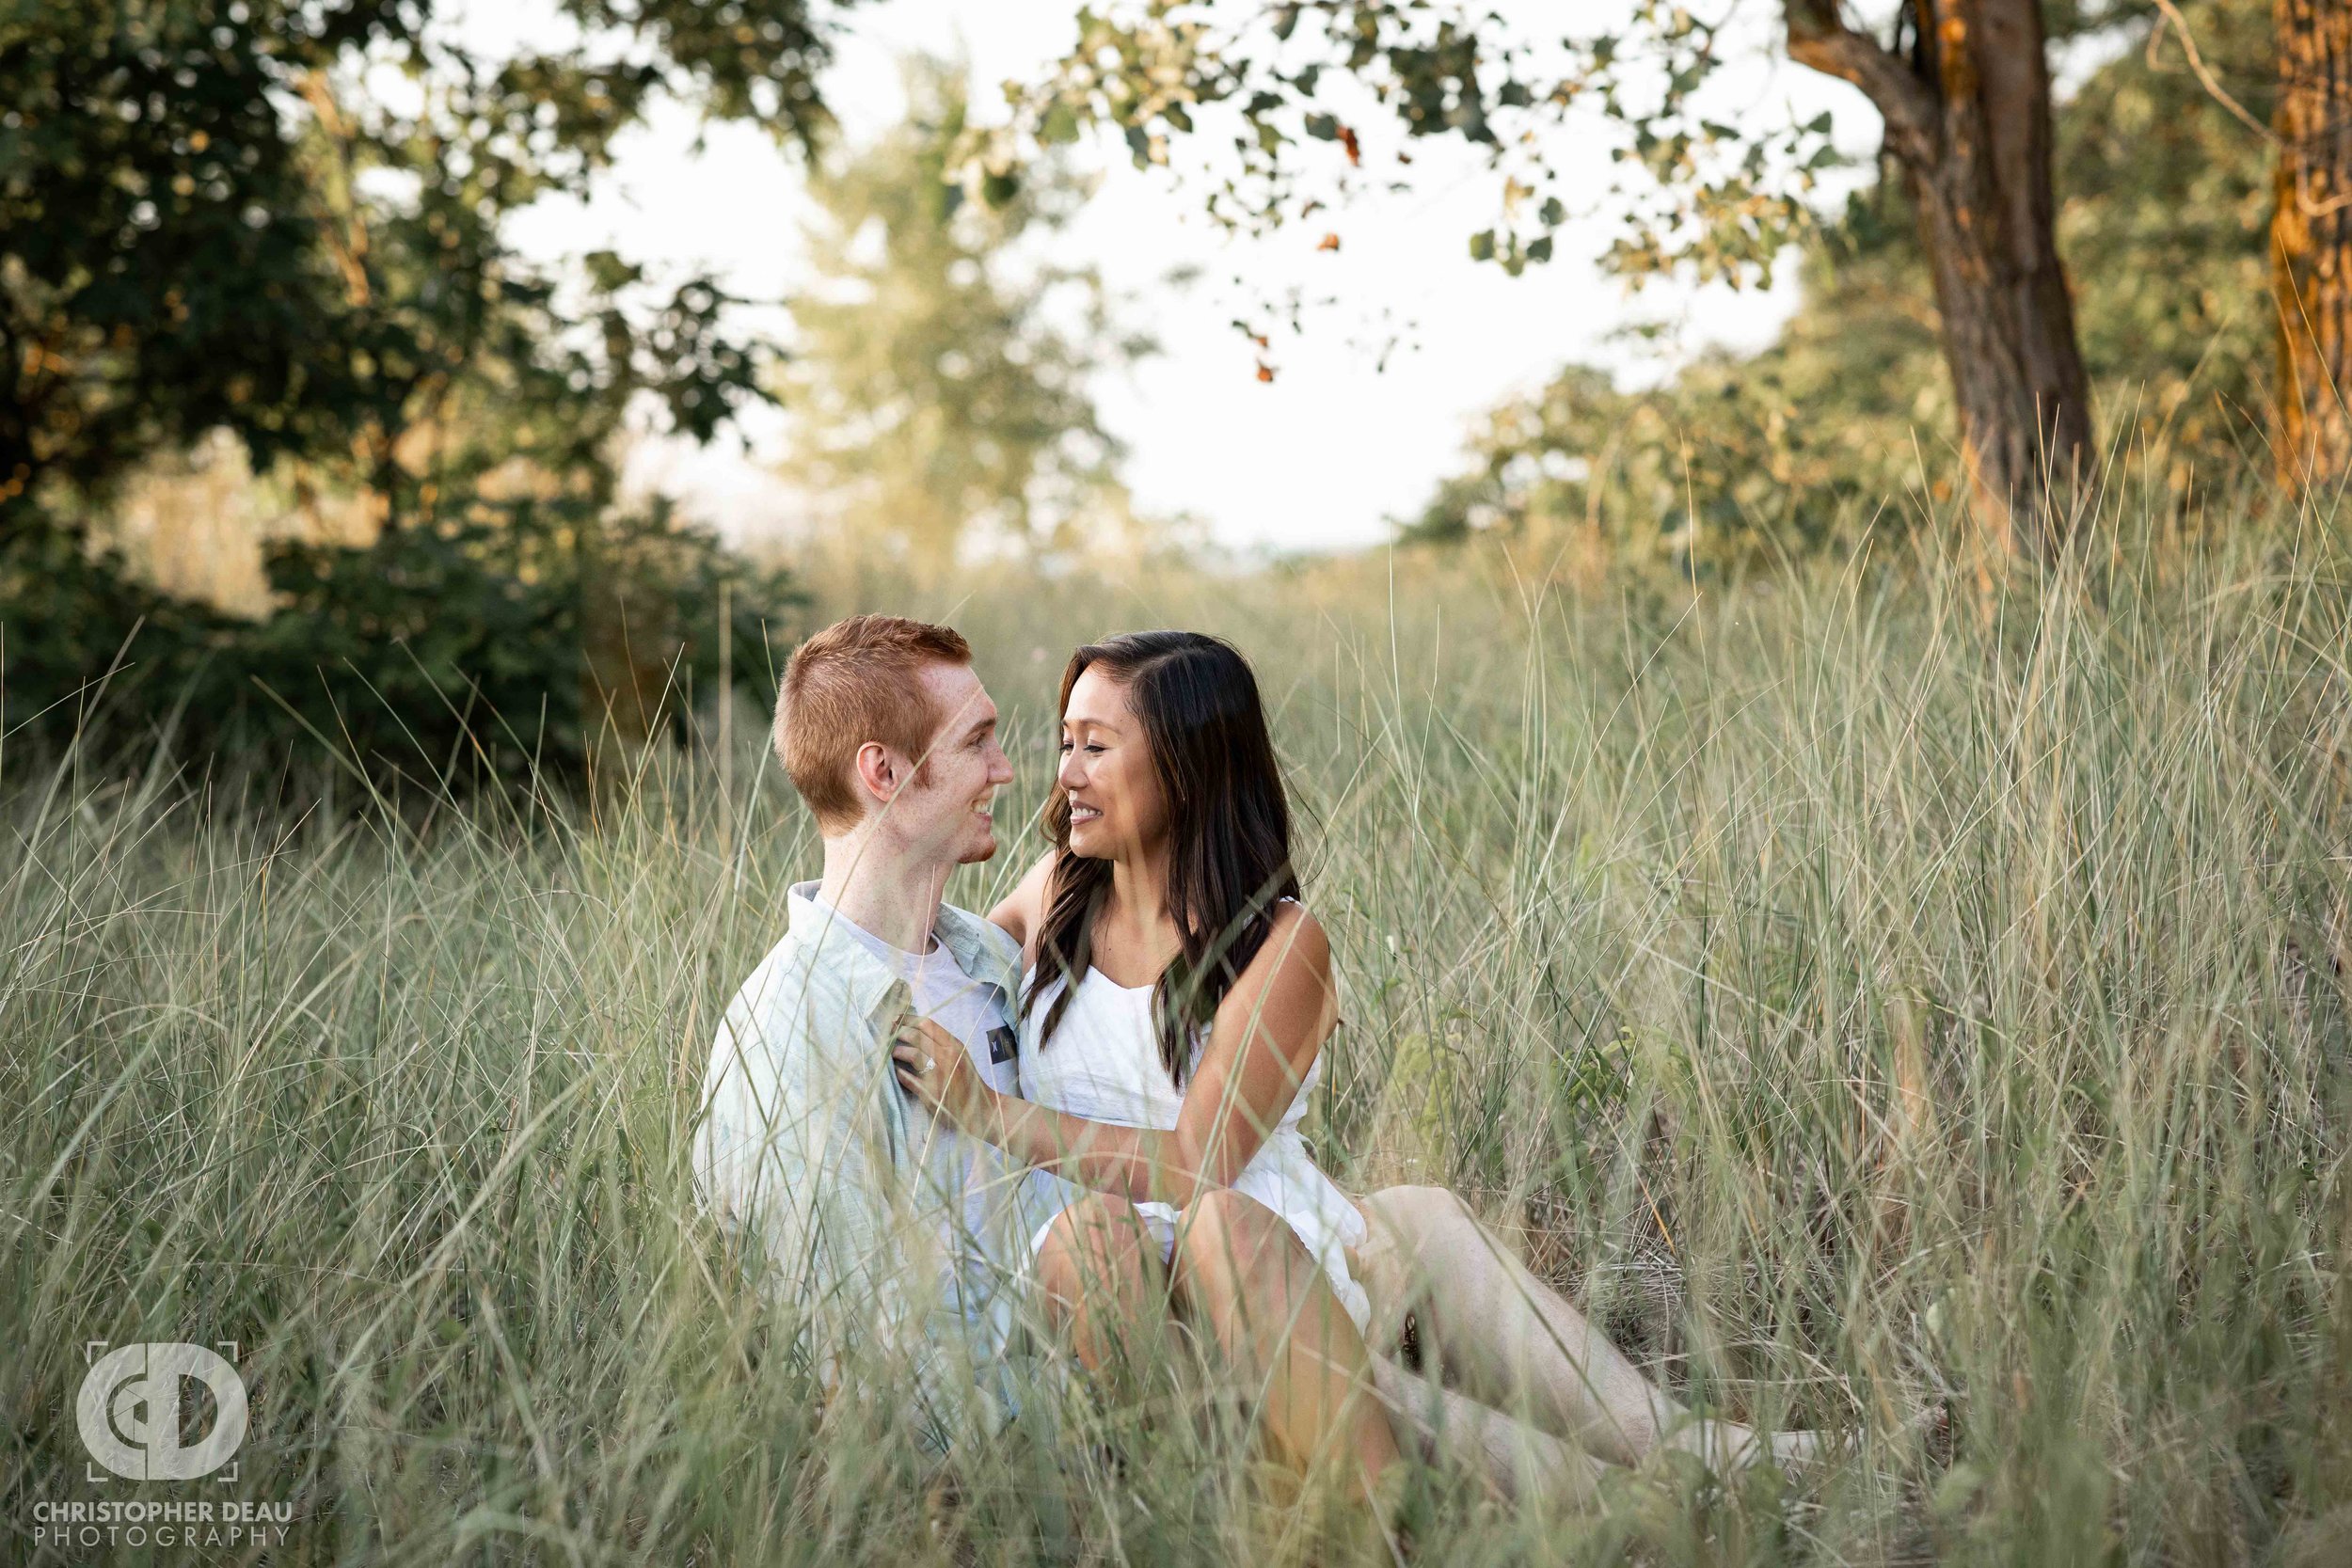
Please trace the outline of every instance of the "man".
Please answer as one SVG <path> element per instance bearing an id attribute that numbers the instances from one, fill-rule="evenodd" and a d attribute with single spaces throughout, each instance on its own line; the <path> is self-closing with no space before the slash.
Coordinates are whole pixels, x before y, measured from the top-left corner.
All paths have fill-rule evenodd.
<path id="1" fill-rule="evenodd" d="M 990 922 L 941 901 L 953 868 L 993 856 L 993 796 L 1014 776 L 995 736 L 996 709 L 971 667 L 968 645 L 951 629 L 892 617 L 858 616 L 824 629 L 793 654 L 779 692 L 774 742 L 787 772 L 816 817 L 825 848 L 822 879 L 790 889 L 788 932 L 746 980 L 719 1028 L 693 1150 L 703 1201 L 806 1295 L 834 1378 L 848 1359 L 903 1356 L 914 1367 L 920 1439 L 937 1453 L 962 1433 L 991 1431 L 1013 1407 L 1009 1352 L 1021 1302 L 1015 1265 L 1025 1243 L 1076 1192 L 1047 1174 L 1014 1172 L 993 1149 L 932 1121 L 901 1092 L 890 1069 L 891 1035 L 908 1010 L 939 1022 L 994 1088 L 1013 1090 L 1019 947 Z M 1237 1323 L 1257 1270 L 1312 1269 L 1294 1237 L 1269 1215 L 1245 1250 L 1228 1243 L 1212 1260 L 1220 1289 L 1197 1306 L 1270 1413 L 1322 1407 L 1287 1387 L 1286 1359 Z M 1292 1446 L 1313 1451 L 1328 1432 L 1289 1431 Z"/>
<path id="2" fill-rule="evenodd" d="M 993 1085 L 1013 1087 L 1012 1006 L 1020 953 L 1000 929 L 940 900 L 953 868 L 994 854 L 992 798 L 1013 775 L 994 734 L 996 712 L 969 667 L 969 646 L 951 629 L 866 615 L 827 627 L 794 653 L 779 693 L 773 741 L 786 771 L 815 816 L 825 847 L 822 879 L 789 889 L 787 932 L 747 978 L 718 1030 L 694 1144 L 694 1172 L 703 1201 L 792 1285 L 803 1288 L 826 1345 L 827 1378 L 840 1376 L 843 1354 L 913 1361 L 922 1441 L 938 1451 L 967 1420 L 992 1428 L 1011 1406 L 1006 1357 L 1015 1319 L 1007 1275 L 1026 1190 L 985 1147 L 932 1124 L 910 1106 L 888 1072 L 887 1035 L 908 1011 L 934 1018 L 962 1041 Z"/>

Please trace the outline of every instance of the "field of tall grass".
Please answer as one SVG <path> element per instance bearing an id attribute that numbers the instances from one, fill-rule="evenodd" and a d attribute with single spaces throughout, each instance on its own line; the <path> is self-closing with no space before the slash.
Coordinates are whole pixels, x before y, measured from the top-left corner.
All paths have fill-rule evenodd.
<path id="1" fill-rule="evenodd" d="M 1001 805 L 1008 851 L 948 893 L 981 907 L 1037 853 L 1027 820 L 1049 775 L 1053 687 L 1071 644 L 1106 630 L 1179 623 L 1232 636 L 1257 661 L 1306 825 L 1308 900 L 1331 929 L 1347 998 L 1310 1132 L 1343 1183 L 1454 1185 L 1684 1398 L 1732 1416 L 1851 1433 L 1839 1461 L 1722 1485 L 1689 1463 L 1620 1473 L 1591 1508 L 1507 1508 L 1450 1475 L 1413 1550 L 1422 1562 L 2328 1563 L 2352 1560 L 2352 550 L 2307 518 L 2214 542 L 2124 545 L 2098 567 L 1992 588 L 1905 550 L 1734 584 L 1554 594 L 1493 554 L 1391 555 L 1251 574 L 910 585 L 882 573 L 819 582 L 822 613 L 874 607 L 953 620 L 974 640 L 1022 778 Z M 0 1528 L 11 1562 L 262 1560 L 260 1551 L 37 1544 L 37 1504 L 166 1496 L 292 1501 L 270 1563 L 973 1563 L 1325 1560 L 1232 1424 L 1152 1377 L 1115 1391 L 1040 1377 L 1021 1422 L 937 1475 L 881 1402 L 822 1398 L 810 1367 L 841 1314 L 750 1288 L 692 1203 L 687 1130 L 718 1010 L 782 927 L 786 884 L 814 872 L 816 843 L 746 708 L 690 749 L 649 756 L 640 788 L 593 804 L 487 799 L 390 817 L 344 794 L 302 813 L 243 803 L 235 761 L 111 781 L 0 752 L 0 1395 L 7 1408 Z M 234 1482 L 91 1481 L 72 1408 L 89 1340 L 237 1340 L 253 1418 Z"/>

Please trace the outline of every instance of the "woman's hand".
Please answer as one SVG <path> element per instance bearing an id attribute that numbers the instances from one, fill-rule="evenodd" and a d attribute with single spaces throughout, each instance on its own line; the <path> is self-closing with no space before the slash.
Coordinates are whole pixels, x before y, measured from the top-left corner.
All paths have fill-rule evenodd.
<path id="1" fill-rule="evenodd" d="M 894 1068 L 902 1087 L 938 1117 L 963 1132 L 979 1132 L 985 1125 L 988 1105 L 994 1093 L 977 1074 L 964 1043 L 931 1020 L 910 1017 L 902 1022 L 892 1036 Z"/>

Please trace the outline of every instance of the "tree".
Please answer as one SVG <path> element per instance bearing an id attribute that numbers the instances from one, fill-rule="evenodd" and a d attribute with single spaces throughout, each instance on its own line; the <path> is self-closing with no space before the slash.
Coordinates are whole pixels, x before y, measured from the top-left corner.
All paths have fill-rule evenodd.
<path id="1" fill-rule="evenodd" d="M 45 488 L 99 489 L 146 454 L 228 426 L 265 467 L 282 454 L 345 464 L 400 516 L 431 499 L 397 459 L 405 432 L 436 417 L 486 357 L 524 366 L 548 362 L 517 347 L 546 341 L 568 376 L 580 368 L 565 336 L 543 333 L 559 293 L 503 245 L 504 215 L 552 191 L 581 191 L 620 134 L 667 96 L 804 141 L 824 124 L 813 81 L 828 53 L 803 1 L 563 0 L 561 12 L 583 31 L 580 43 L 487 63 L 454 49 L 427 0 L 8 0 L 0 27 L 0 520 L 21 527 Z M 597 318 L 596 348 L 661 395 L 687 431 L 703 435 L 755 380 L 709 330 L 681 341 L 633 330 L 659 297 Z M 700 327 L 714 325 L 708 283 L 692 279 L 665 307 Z M 415 103 L 397 109 L 366 84 L 406 76 Z"/>
<path id="2" fill-rule="evenodd" d="M 2277 150 L 2275 213 L 2271 232 L 2273 284 L 2278 319 L 2279 467 L 2289 488 L 2341 480 L 2352 467 L 2352 8 L 2339 0 L 2274 0 L 2278 87 L 2274 124 Z"/>
<path id="3" fill-rule="evenodd" d="M 1610 260 L 1634 278 L 1677 265 L 1732 279 L 1769 271 L 1772 257 L 1807 224 L 1804 197 L 1830 154 L 1827 122 L 1735 128 L 1708 117 L 1701 89 L 1742 38 L 1732 21 L 1708 24 L 1669 0 L 1635 0 L 1630 31 L 1567 40 L 1560 52 L 1491 13 L 1443 13 L 1413 0 L 1279 0 L 1220 25 L 1209 7 L 1147 0 L 1136 13 L 1080 12 L 1078 43 L 1044 81 L 1017 91 L 1014 125 L 970 152 L 975 180 L 1008 178 L 1029 143 L 1063 140 L 1089 122 L 1118 126 L 1140 161 L 1160 163 L 1206 105 L 1228 105 L 1241 120 L 1234 146 L 1243 172 L 1212 196 L 1250 224 L 1280 221 L 1298 146 L 1333 142 L 1359 166 L 1363 139 L 1318 97 L 1325 76 L 1345 76 L 1370 88 L 1409 136 L 1457 135 L 1506 166 L 1504 226 L 1472 237 L 1472 252 L 1514 267 L 1549 258 L 1552 231 L 1568 214 L 1546 167 L 1520 170 L 1536 119 L 1588 103 L 1625 126 L 1629 230 Z M 2055 547 L 2068 515 L 2068 495 L 2092 469 L 2088 386 L 2054 231 L 2050 83 L 2040 0 L 1904 0 L 1887 42 L 1845 17 L 1837 0 L 1781 0 L 1779 36 L 1791 58 L 1858 86 L 1884 119 L 1886 150 L 1910 187 L 1931 274 L 1968 474 L 1984 528 L 2006 548 L 2038 554 Z M 2106 15 L 2068 5 L 2058 21 L 2073 30 Z"/>
<path id="4" fill-rule="evenodd" d="M 1526 562 L 1582 578 L 1601 561 L 1660 563 L 1683 576 L 1742 568 L 1810 547 L 1851 548 L 1866 529 L 1883 538 L 1947 499 L 1943 476 L 1922 471 L 1914 432 L 1956 429 L 1948 385 L 1935 374 L 1940 347 L 1908 184 L 1892 171 L 1804 244 L 1804 300 L 1772 346 L 1746 358 L 1709 354 L 1654 389 L 1620 391 L 1602 372 L 1571 364 L 1537 393 L 1504 401 L 1473 429 L 1470 466 L 1440 487 L 1404 536 L 1439 541 L 1486 531 L 1513 541 Z M 2225 0 L 2184 0 L 2171 14 L 2123 24 L 2113 52 L 2057 110 L 2057 162 L 2070 197 L 2059 217 L 2060 241 L 2083 282 L 2075 308 L 2086 364 L 2118 444 L 2129 443 L 2146 479 L 2169 492 L 2182 515 L 2257 465 L 2271 331 L 2265 244 L 2273 192 L 2268 142 L 2232 112 L 2263 103 L 2271 66 L 2268 17 Z"/>
<path id="5" fill-rule="evenodd" d="M 712 665 L 714 613 L 726 604 L 746 683 L 765 673 L 749 644 L 786 588 L 723 556 L 713 537 L 613 509 L 615 437 L 633 408 L 657 408 L 671 428 L 702 440 L 762 387 L 762 357 L 727 329 L 727 297 L 706 277 L 665 283 L 607 252 L 563 275 L 530 267 L 505 245 L 506 216 L 550 192 L 583 192 L 619 135 L 666 98 L 806 146 L 827 124 L 814 80 L 828 53 L 807 0 L 559 0 L 578 40 L 497 61 L 466 55 L 430 0 L 0 0 L 0 617 L 8 732 L 82 737 L 102 685 L 131 742 L 164 728 L 208 752 L 329 737 L 383 775 L 568 773 L 582 764 L 599 728 L 645 729 L 644 650 L 660 679 Z M 87 546 L 85 525 L 135 464 L 226 427 L 263 467 L 371 498 L 384 531 L 367 549 L 282 548 L 268 564 L 279 611 L 256 626 L 145 593 Z M 605 630 L 633 613 L 624 656 Z"/>
<path id="6" fill-rule="evenodd" d="M 2065 524 L 2069 492 L 2088 479 L 2093 463 L 2089 391 L 2067 279 L 2056 245 L 2051 93 L 2041 0 L 1917 0 L 1909 9 L 1909 59 L 1840 20 L 1836 0 L 1789 0 L 1787 12 L 1790 57 L 1860 87 L 1885 119 L 1887 150 L 1901 169 L 1918 215 L 1959 415 L 1965 463 L 1984 523 L 2005 546 L 2046 554 Z"/>
<path id="7" fill-rule="evenodd" d="M 967 86 L 961 71 L 918 57 L 907 65 L 908 119 L 810 182 L 820 213 L 805 232 L 817 285 L 794 304 L 794 348 L 780 385 L 795 428 L 787 472 L 814 498 L 834 530 L 885 540 L 938 560 L 970 538 L 1045 551 L 1136 531 L 1137 525 L 1117 468 L 1124 449 L 1100 422 L 1089 384 L 1097 373 L 1152 351 L 1150 340 L 1119 331 L 1098 276 L 1038 261 L 1032 243 L 1069 218 L 1088 192 L 1056 163 L 1045 163 L 996 206 L 969 201 L 946 174 L 946 157 L 964 129 Z"/>

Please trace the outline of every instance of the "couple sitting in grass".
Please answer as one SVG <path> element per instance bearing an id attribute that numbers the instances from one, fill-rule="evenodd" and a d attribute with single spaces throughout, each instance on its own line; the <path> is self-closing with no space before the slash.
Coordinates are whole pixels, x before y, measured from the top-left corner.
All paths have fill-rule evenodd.
<path id="1" fill-rule="evenodd" d="M 886 1344 L 910 1358 L 925 1444 L 936 1450 L 1001 1421 L 1017 1396 L 1008 1368 L 1032 1321 L 1088 1369 L 1107 1374 L 1151 1323 L 1171 1313 L 1199 1330 L 1281 1460 L 1390 1505 L 1402 1449 L 1457 1445 L 1508 1495 L 1588 1493 L 1601 1466 L 1679 1447 L 1720 1467 L 1811 1452 L 1816 1440 L 1692 1417 L 1653 1385 L 1444 1190 L 1398 1187 L 1351 1198 L 1318 1170 L 1297 1130 L 1337 1014 L 1330 946 L 1293 871 L 1289 810 L 1253 673 L 1230 645 L 1170 630 L 1120 636 L 1076 650 L 1061 681 L 1058 770 L 1042 816 L 1053 847 L 985 919 L 941 901 L 953 869 L 994 855 L 992 799 L 1014 775 L 995 735 L 997 714 L 957 632 L 910 620 L 865 615 L 825 628 L 793 654 L 780 689 L 773 741 L 824 840 L 823 878 L 791 889 L 788 932 L 746 981 L 719 1027 L 694 1143 L 701 1196 L 746 1247 L 874 1342 L 832 1350 L 831 1369 Z M 1408 1338 L 1421 1353 L 1416 1372 L 1393 1360 Z"/>

